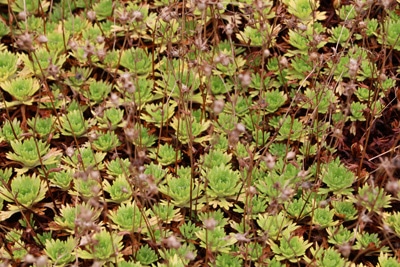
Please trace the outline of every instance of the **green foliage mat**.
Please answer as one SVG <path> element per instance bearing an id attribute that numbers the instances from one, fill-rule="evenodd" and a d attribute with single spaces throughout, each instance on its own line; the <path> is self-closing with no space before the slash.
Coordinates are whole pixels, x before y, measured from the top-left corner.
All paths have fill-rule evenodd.
<path id="1" fill-rule="evenodd" d="M 0 241 L 0 260 L 1 266 L 263 266 L 399 266 L 400 245 L 400 159 L 399 154 L 400 122 L 399 64 L 400 52 L 400 1 L 253 0 L 225 1 L 194 0 L 190 1 L 34 0 L 0 0 Z"/>

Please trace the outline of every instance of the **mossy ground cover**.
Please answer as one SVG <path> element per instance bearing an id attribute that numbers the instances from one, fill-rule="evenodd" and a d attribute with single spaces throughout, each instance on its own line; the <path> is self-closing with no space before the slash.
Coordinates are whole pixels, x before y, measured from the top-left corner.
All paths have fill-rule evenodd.
<path id="1" fill-rule="evenodd" d="M 277 1 L 242 0 L 234 2 L 201 0 L 183 1 L 145 1 L 77 0 L 72 1 L 0 0 L 0 183 L 0 266 L 255 266 L 400 266 L 400 181 L 400 94 L 398 87 L 400 44 L 400 3 L 392 0 L 372 1 L 281 0 Z"/>

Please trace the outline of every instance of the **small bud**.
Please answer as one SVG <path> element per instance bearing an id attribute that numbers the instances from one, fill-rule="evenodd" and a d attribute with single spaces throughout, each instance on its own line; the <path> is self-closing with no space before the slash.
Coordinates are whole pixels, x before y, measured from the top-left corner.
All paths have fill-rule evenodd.
<path id="1" fill-rule="evenodd" d="M 37 260 L 36 259 L 32 254 L 27 254 L 24 259 L 25 259 L 25 262 L 28 263 L 33 263 Z"/>
<path id="2" fill-rule="evenodd" d="M 351 58 L 349 62 L 348 69 L 349 67 L 349 74 L 351 77 L 355 77 L 359 68 L 359 65 L 357 60 L 353 58 Z"/>
<path id="3" fill-rule="evenodd" d="M 161 19 L 166 22 L 170 22 L 172 19 L 173 18 L 169 7 L 165 7 L 161 9 L 160 15 Z"/>
<path id="4" fill-rule="evenodd" d="M 103 36 L 99 35 L 99 37 L 98 35 L 96 39 L 97 43 L 102 44 L 104 42 L 105 38 Z"/>
<path id="5" fill-rule="evenodd" d="M 79 246 L 87 246 L 85 245 L 90 244 L 90 237 L 86 235 L 87 236 L 83 236 L 80 240 Z"/>
<path id="6" fill-rule="evenodd" d="M 188 63 L 188 67 L 191 69 L 197 67 L 198 65 L 198 64 L 197 60 L 190 60 Z"/>
<path id="7" fill-rule="evenodd" d="M 264 2 L 260 0 L 256 0 L 254 4 L 255 4 L 256 8 L 261 11 L 261 10 L 265 8 L 265 6 Z"/>
<path id="8" fill-rule="evenodd" d="M 366 4 L 368 7 L 373 5 L 375 2 L 375 0 L 366 0 Z"/>
<path id="9" fill-rule="evenodd" d="M 388 224 L 384 223 L 383 224 L 382 228 L 385 233 L 393 233 L 393 230 Z"/>
<path id="10" fill-rule="evenodd" d="M 280 195 L 279 194 L 279 198 L 283 201 L 286 201 L 290 199 L 294 193 L 294 189 L 293 188 L 285 187 L 282 191 Z"/>
<path id="11" fill-rule="evenodd" d="M 121 192 L 127 194 L 131 192 L 126 188 L 126 187 L 122 187 L 121 190 Z"/>
<path id="12" fill-rule="evenodd" d="M 141 12 L 137 10 L 136 10 L 132 12 L 132 19 L 135 21 L 141 21 L 143 20 L 143 16 Z"/>
<path id="13" fill-rule="evenodd" d="M 91 134 L 90 132 L 89 139 L 89 140 L 93 141 L 97 139 L 98 139 L 98 137 L 97 133 L 93 132 Z"/>
<path id="14" fill-rule="evenodd" d="M 288 67 L 288 61 L 286 57 L 282 56 L 280 60 L 279 61 L 280 65 L 282 65 L 284 67 Z"/>
<path id="15" fill-rule="evenodd" d="M 302 31 L 306 31 L 307 30 L 307 26 L 304 24 L 300 23 L 299 25 L 298 23 L 298 28 Z"/>
<path id="16" fill-rule="evenodd" d="M 268 58 L 269 57 L 271 56 L 271 53 L 269 49 L 264 49 L 263 53 L 264 57 Z"/>
<path id="17" fill-rule="evenodd" d="M 164 240 L 164 242 L 168 248 L 172 248 L 177 249 L 181 247 L 181 244 L 174 235 L 172 235 L 170 236 Z"/>
<path id="18" fill-rule="evenodd" d="M 311 189 L 313 185 L 312 184 L 311 182 L 306 181 L 301 184 L 301 188 L 306 189 L 306 190 Z"/>
<path id="19" fill-rule="evenodd" d="M 206 63 L 205 63 L 201 66 L 205 76 L 209 77 L 210 75 L 211 77 L 212 71 L 212 66 L 210 64 Z"/>
<path id="20" fill-rule="evenodd" d="M 125 88 L 127 92 L 132 94 L 133 93 L 137 90 L 136 89 L 135 85 L 131 82 L 128 82 L 124 84 L 124 88 Z"/>
<path id="21" fill-rule="evenodd" d="M 391 163 L 395 169 L 400 169 L 400 157 L 398 156 L 394 157 L 391 161 Z"/>
<path id="22" fill-rule="evenodd" d="M 44 267 L 48 266 L 48 259 L 46 255 L 41 255 L 41 256 L 37 258 L 36 263 L 36 267 Z"/>
<path id="23" fill-rule="evenodd" d="M 308 170 L 303 170 L 299 171 L 299 172 L 297 176 L 303 178 L 304 178 L 311 172 Z"/>
<path id="24" fill-rule="evenodd" d="M 125 24 L 129 19 L 128 14 L 126 10 L 125 10 L 118 12 L 117 10 L 118 20 L 119 20 L 121 24 Z"/>
<path id="25" fill-rule="evenodd" d="M 115 93 L 111 93 L 110 98 L 111 102 L 115 105 L 118 106 L 119 104 L 119 99 L 120 99 L 118 95 Z"/>
<path id="26" fill-rule="evenodd" d="M 91 176 L 94 180 L 98 180 L 99 181 L 101 177 L 100 172 L 97 170 L 92 170 L 90 173 L 90 178 Z"/>
<path id="27" fill-rule="evenodd" d="M 148 186 L 148 187 L 147 191 L 149 195 L 154 195 L 158 194 L 159 190 L 158 192 L 158 186 L 156 184 L 152 183 L 151 182 Z"/>
<path id="28" fill-rule="evenodd" d="M 145 182 L 147 179 L 147 175 L 143 173 L 142 173 L 138 175 L 139 180 Z"/>
<path id="29" fill-rule="evenodd" d="M 47 70 L 49 75 L 55 77 L 57 77 L 59 72 L 59 67 L 51 63 L 48 67 Z"/>
<path id="30" fill-rule="evenodd" d="M 96 54 L 100 61 L 103 61 L 104 60 L 106 55 L 106 51 L 103 49 L 99 49 L 96 53 Z"/>
<path id="31" fill-rule="evenodd" d="M 319 206 L 320 208 L 324 208 L 328 206 L 329 205 L 329 201 L 327 200 L 322 200 L 321 202 L 320 200 Z"/>
<path id="32" fill-rule="evenodd" d="M 204 225 L 207 230 L 214 230 L 215 228 L 218 224 L 218 222 L 213 218 L 209 218 L 204 220 Z"/>
<path id="33" fill-rule="evenodd" d="M 264 162 L 265 162 L 268 169 L 272 170 L 274 168 L 276 159 L 272 155 L 268 153 L 265 157 L 263 157 Z"/>
<path id="34" fill-rule="evenodd" d="M 27 18 L 27 13 L 24 11 L 22 11 L 18 13 L 17 18 L 20 20 L 26 20 Z"/>
<path id="35" fill-rule="evenodd" d="M 197 9 L 198 7 L 199 11 L 204 11 L 207 7 L 206 0 L 198 0 L 197 5 Z"/>
<path id="36" fill-rule="evenodd" d="M 228 66 L 230 64 L 231 60 L 227 55 L 222 55 L 220 58 L 220 63 L 224 66 Z"/>
<path id="37" fill-rule="evenodd" d="M 371 219 L 367 214 L 363 214 L 361 217 L 361 221 L 365 223 L 369 223 L 373 221 Z"/>
<path id="38" fill-rule="evenodd" d="M 354 8 L 356 12 L 360 14 L 361 13 L 364 11 L 365 2 L 362 0 L 356 0 L 354 3 Z"/>
<path id="39" fill-rule="evenodd" d="M 39 35 L 37 39 L 38 42 L 41 43 L 47 43 L 48 41 L 48 39 L 45 35 L 41 34 L 43 35 Z"/>
<path id="40" fill-rule="evenodd" d="M 246 234 L 238 233 L 234 235 L 236 236 L 234 237 L 238 240 L 236 241 L 243 242 L 248 242 L 252 241 L 250 239 L 246 237 Z"/>
<path id="41" fill-rule="evenodd" d="M 394 2 L 393 0 L 381 0 L 383 6 L 385 10 L 391 9 L 392 6 Z"/>
<path id="42" fill-rule="evenodd" d="M 321 43 L 323 39 L 322 35 L 318 34 L 315 34 L 314 37 L 314 41 L 316 44 L 320 44 Z"/>
<path id="43" fill-rule="evenodd" d="M 75 41 L 71 39 L 72 40 L 69 40 L 68 44 L 72 51 L 73 50 L 77 50 L 78 48 L 78 44 L 75 42 L 77 41 Z"/>
<path id="44" fill-rule="evenodd" d="M 358 25 L 360 29 L 364 29 L 367 28 L 367 24 L 363 21 L 360 21 Z"/>
<path id="45" fill-rule="evenodd" d="M 130 81 L 131 77 L 131 74 L 126 72 L 124 73 L 122 73 L 119 79 L 119 80 L 121 83 L 125 83 L 129 81 Z"/>
<path id="46" fill-rule="evenodd" d="M 186 93 L 189 92 L 189 87 L 184 84 L 182 84 L 181 87 L 181 91 L 182 93 Z"/>
<path id="47" fill-rule="evenodd" d="M 252 186 L 251 185 L 248 189 L 249 196 L 250 195 L 256 195 L 257 194 L 257 190 L 256 187 Z"/>
<path id="48" fill-rule="evenodd" d="M 213 110 L 216 115 L 220 114 L 223 110 L 224 108 L 224 104 L 225 104 L 223 100 L 215 100 L 213 106 Z"/>
<path id="49" fill-rule="evenodd" d="M 65 152 L 68 157 L 72 157 L 74 155 L 74 151 L 75 152 L 73 147 L 68 147 Z"/>
<path id="50" fill-rule="evenodd" d="M 134 130 L 136 129 L 130 128 L 126 128 L 124 129 L 125 135 L 127 138 L 127 139 L 132 141 L 133 140 L 134 140 L 137 134 L 138 133 Z"/>
<path id="51" fill-rule="evenodd" d="M 191 261 L 195 259 L 195 255 L 192 251 L 188 251 L 185 256 L 185 260 L 186 259 L 190 261 Z"/>
<path id="52" fill-rule="evenodd" d="M 245 132 L 246 130 L 245 126 L 241 123 L 237 123 L 236 125 L 236 129 L 241 133 Z"/>
<path id="53" fill-rule="evenodd" d="M 84 52 L 84 57 L 87 58 L 91 56 L 95 53 L 95 48 L 88 40 L 83 48 Z"/>
<path id="54" fill-rule="evenodd" d="M 96 185 L 91 187 L 91 192 L 95 195 L 99 195 L 101 189 L 100 186 Z"/>
<path id="55" fill-rule="evenodd" d="M 86 15 L 87 15 L 88 20 L 92 21 L 92 22 L 96 20 L 96 12 L 92 10 L 89 10 Z"/>
<path id="56" fill-rule="evenodd" d="M 385 188 L 388 192 L 393 193 L 395 195 L 397 195 L 398 194 L 400 190 L 400 186 L 399 181 L 397 181 L 391 180 L 393 181 L 388 181 Z"/>
<path id="57" fill-rule="evenodd" d="M 230 23 L 228 23 L 225 27 L 225 33 L 229 36 L 233 34 L 233 25 Z"/>
<path id="58" fill-rule="evenodd" d="M 294 151 L 289 151 L 286 156 L 286 159 L 289 160 L 293 160 L 295 158 L 296 154 Z"/>
<path id="59" fill-rule="evenodd" d="M 348 243 L 347 243 L 340 245 L 338 248 L 339 252 L 346 258 L 348 258 L 349 257 L 352 250 L 352 246 Z"/>
<path id="60" fill-rule="evenodd" d="M 385 73 L 381 73 L 379 76 L 379 80 L 382 81 L 386 81 L 387 79 L 387 75 L 386 77 Z"/>
<path id="61" fill-rule="evenodd" d="M 342 137 L 342 130 L 338 128 L 337 127 L 334 131 L 334 132 L 333 136 L 338 137 Z"/>
<path id="62" fill-rule="evenodd" d="M 309 56 L 309 57 L 311 61 L 315 61 L 318 60 L 319 56 L 320 55 L 316 52 L 311 52 Z"/>
<path id="63" fill-rule="evenodd" d="M 246 73 L 240 73 L 239 76 L 238 76 L 241 82 L 241 85 L 244 87 L 248 87 L 251 83 L 251 77 L 249 72 L 244 72 Z"/>

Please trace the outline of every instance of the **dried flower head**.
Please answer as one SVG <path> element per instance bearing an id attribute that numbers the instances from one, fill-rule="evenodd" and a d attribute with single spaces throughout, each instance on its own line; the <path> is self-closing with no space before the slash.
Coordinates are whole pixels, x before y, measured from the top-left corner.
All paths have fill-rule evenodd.
<path id="1" fill-rule="evenodd" d="M 21 49 L 29 51 L 33 51 L 34 50 L 33 43 L 33 39 L 32 35 L 27 32 L 26 32 L 23 34 L 18 36 L 16 41 L 16 45 Z"/>
<path id="2" fill-rule="evenodd" d="M 175 18 L 177 14 L 176 13 L 176 12 L 171 11 L 171 8 L 169 7 L 165 7 L 161 9 L 160 16 L 162 20 L 166 22 L 170 22 L 173 18 Z"/>
<path id="3" fill-rule="evenodd" d="M 121 24 L 126 24 L 128 22 L 129 18 L 129 14 L 126 10 L 122 10 L 122 11 L 119 10 L 116 12 L 117 16 L 118 19 Z"/>
<path id="4" fill-rule="evenodd" d="M 131 17 L 132 21 L 134 21 L 138 22 L 143 20 L 143 15 L 140 11 L 136 10 L 135 10 L 131 13 Z"/>

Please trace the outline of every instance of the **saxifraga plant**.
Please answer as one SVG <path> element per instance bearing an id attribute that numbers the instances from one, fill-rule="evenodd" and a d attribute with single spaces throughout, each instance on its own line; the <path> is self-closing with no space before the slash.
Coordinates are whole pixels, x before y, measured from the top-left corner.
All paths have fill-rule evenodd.
<path id="1" fill-rule="evenodd" d="M 224 165 L 220 165 L 212 168 L 204 172 L 204 177 L 206 177 L 208 181 L 208 186 L 205 192 L 211 198 L 209 203 L 215 207 L 220 206 L 226 208 L 232 207 L 233 203 L 229 202 L 229 198 L 236 197 L 240 190 L 240 176 L 238 172 L 231 170 L 228 166 Z"/>
<path id="2" fill-rule="evenodd" d="M 70 263 L 77 257 L 73 254 L 77 246 L 76 242 L 73 237 L 69 236 L 67 240 L 63 241 L 59 239 L 53 240 L 47 240 L 45 246 L 45 252 L 55 266 L 66 266 L 66 264 Z"/>
<path id="3" fill-rule="evenodd" d="M 3 90 L 10 94 L 15 100 L 13 102 L 7 103 L 5 107 L 10 107 L 21 104 L 28 105 L 33 105 L 33 96 L 40 88 L 39 82 L 34 78 L 26 78 L 18 77 L 11 80 L 12 81 L 7 80 L 1 83 L 0 86 Z"/>
<path id="4" fill-rule="evenodd" d="M 69 233 L 78 235 L 78 236 L 93 228 L 93 226 L 98 226 L 98 219 L 100 216 L 102 210 L 91 207 L 88 203 L 83 203 L 75 206 L 69 205 L 62 205 L 60 211 L 60 215 L 55 216 L 54 221 L 55 222 L 51 227 L 55 229 L 60 229 L 64 230 Z"/>
<path id="5" fill-rule="evenodd" d="M 14 75 L 17 70 L 18 55 L 10 52 L 8 51 L 1 51 L 0 54 L 0 82 L 4 82 L 5 81 Z"/>
<path id="6" fill-rule="evenodd" d="M 11 142 L 11 146 L 15 153 L 7 153 L 6 155 L 8 159 L 15 161 L 21 164 L 23 168 L 18 171 L 21 173 L 23 173 L 34 167 L 42 165 L 49 165 L 58 163 L 61 155 L 61 151 L 54 148 L 50 149 L 50 145 L 45 143 L 41 140 L 37 140 L 32 137 L 22 141 L 16 140 Z"/>
<path id="7" fill-rule="evenodd" d="M 93 235 L 92 240 L 94 242 L 89 242 L 85 249 L 78 248 L 77 252 L 80 257 L 84 259 L 91 259 L 99 261 L 103 263 L 113 262 L 117 260 L 123 256 L 119 252 L 121 251 L 123 246 L 122 241 L 122 236 L 118 235 L 114 232 L 109 232 L 103 229 Z"/>
<path id="8" fill-rule="evenodd" d="M 114 225 L 113 227 L 122 231 L 126 231 L 130 233 L 147 233 L 147 222 L 148 211 L 144 208 L 140 209 L 135 202 L 129 202 L 127 203 L 123 203 L 115 210 L 109 212 L 109 218 L 113 221 Z"/>
<path id="9" fill-rule="evenodd" d="M 272 250 L 275 254 L 276 259 L 281 260 L 288 260 L 291 262 L 296 262 L 304 256 L 306 251 L 312 244 L 307 241 L 304 241 L 302 237 L 296 236 L 290 236 L 290 232 L 284 230 L 282 238 L 279 241 L 279 245 L 271 240 L 268 242 Z"/>
<path id="10" fill-rule="evenodd" d="M 6 201 L 13 204 L 8 205 L 8 211 L 0 211 L 0 222 L 8 218 L 15 213 L 20 212 L 26 209 L 32 209 L 34 210 L 33 206 L 45 198 L 46 193 L 47 189 L 46 183 L 34 174 L 30 176 L 21 174 L 23 175 L 18 175 L 11 180 L 11 184 L 10 189 L 4 186 L 0 186 L 0 197 Z"/>
<path id="11" fill-rule="evenodd" d="M 12 121 L 6 120 L 3 126 L 0 130 L 0 140 L 4 140 L 8 142 L 16 140 L 19 140 L 22 136 L 23 132 L 22 130 L 20 121 L 16 118 L 15 117 Z"/>

